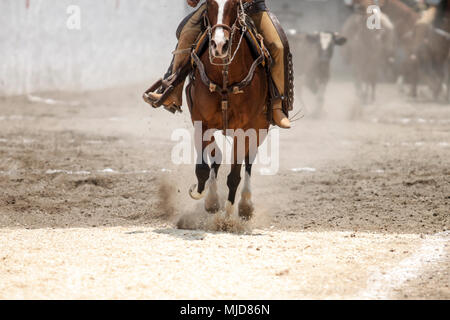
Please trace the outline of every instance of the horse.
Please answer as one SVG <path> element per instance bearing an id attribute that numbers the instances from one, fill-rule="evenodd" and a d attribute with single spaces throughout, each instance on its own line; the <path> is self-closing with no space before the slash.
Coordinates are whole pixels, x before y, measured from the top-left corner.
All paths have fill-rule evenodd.
<path id="1" fill-rule="evenodd" d="M 445 81 L 446 73 L 444 67 L 448 61 L 450 46 L 450 11 L 443 12 L 443 18 L 433 26 L 431 21 L 427 24 L 419 24 L 414 27 L 414 35 L 412 49 L 412 55 L 417 66 L 414 68 L 416 80 L 421 76 L 425 79 L 431 90 L 435 101 L 439 99 Z"/>
<path id="2" fill-rule="evenodd" d="M 367 8 L 374 5 L 380 7 L 381 11 L 388 16 L 395 26 L 395 30 L 397 38 L 404 41 L 408 36 L 418 19 L 420 18 L 420 14 L 416 12 L 410 7 L 404 3 L 399 0 L 354 0 L 354 4 L 360 7 L 365 11 L 367 11 Z"/>
<path id="3" fill-rule="evenodd" d="M 432 92 L 434 100 L 437 101 L 440 95 L 446 75 L 444 67 L 447 62 L 450 45 L 450 35 L 447 30 L 447 35 L 444 36 L 436 33 L 432 26 L 424 25 L 419 25 L 415 30 L 413 46 L 413 57 L 417 64 L 415 70 L 416 84 L 421 76 L 424 78 L 429 86 Z"/>
<path id="4" fill-rule="evenodd" d="M 410 94 L 413 98 L 416 94 L 417 82 L 418 80 L 415 72 L 416 64 L 412 53 L 413 31 L 416 24 L 421 15 L 406 4 L 398 0 L 355 0 L 356 4 L 366 11 L 369 6 L 376 5 L 380 7 L 382 13 L 388 16 L 394 25 L 397 45 L 397 52 L 402 54 L 397 56 L 396 71 L 398 77 L 404 77 L 412 86 Z"/>
<path id="5" fill-rule="evenodd" d="M 377 84 L 379 80 L 380 71 L 384 72 L 388 72 L 394 62 L 394 48 L 395 40 L 394 27 L 387 15 L 380 13 L 380 22 L 382 30 L 371 30 L 366 27 L 367 15 L 354 12 L 345 23 L 342 29 L 342 34 L 348 38 L 348 44 L 344 49 L 343 56 L 345 61 L 350 65 L 352 72 L 357 96 L 363 104 L 373 103 L 376 99 L 376 94 Z"/>
<path id="6" fill-rule="evenodd" d="M 208 49 L 198 56 L 193 50 L 192 56 L 196 66 L 186 90 L 192 123 L 202 123 L 195 130 L 197 161 L 195 172 L 198 181 L 190 188 L 189 193 L 193 199 L 198 200 L 205 198 L 205 210 L 210 213 L 217 213 L 221 208 L 217 191 L 217 178 L 223 155 L 212 133 L 222 130 L 222 134 L 233 139 L 233 152 L 230 172 L 227 178 L 228 196 L 225 206 L 226 215 L 233 215 L 235 208 L 237 190 L 242 180 L 241 175 L 242 166 L 245 162 L 245 180 L 238 208 L 238 215 L 245 220 L 251 219 L 255 208 L 252 202 L 251 183 L 252 167 L 257 155 L 257 150 L 266 138 L 270 125 L 267 115 L 267 105 L 269 90 L 267 74 L 263 66 L 264 54 L 262 48 L 259 58 L 255 60 L 248 43 L 243 38 L 248 29 L 245 10 L 242 0 L 224 0 L 220 1 L 206 0 L 205 20 L 207 25 Z M 253 130 L 256 139 L 244 135 L 244 140 L 237 133 L 246 133 Z M 205 135 L 211 137 L 205 139 Z"/>
<path id="7" fill-rule="evenodd" d="M 400 71 L 411 85 L 410 96 L 416 99 L 420 78 L 424 78 L 431 89 L 435 100 L 437 100 L 442 88 L 444 82 L 445 74 L 443 67 L 448 60 L 450 28 L 449 22 L 449 18 L 446 19 L 440 29 L 437 29 L 430 24 L 417 24 L 421 16 L 409 6 L 399 0 L 356 0 L 358 4 L 364 8 L 378 3 L 383 13 L 387 15 L 394 24 L 400 49 L 404 52 L 406 57 Z"/>

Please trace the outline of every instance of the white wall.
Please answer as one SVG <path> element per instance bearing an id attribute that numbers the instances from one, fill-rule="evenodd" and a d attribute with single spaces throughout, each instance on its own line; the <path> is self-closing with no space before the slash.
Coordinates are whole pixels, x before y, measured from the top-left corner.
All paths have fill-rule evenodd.
<path id="1" fill-rule="evenodd" d="M 145 81 L 150 83 L 163 74 L 171 59 L 171 52 L 176 43 L 175 30 L 180 20 L 186 12 L 185 1 L 181 0 L 0 0 L 0 95 L 15 95 L 42 91 L 63 90 L 72 91 L 110 87 Z M 78 5 L 81 10 L 81 30 L 69 30 L 66 25 L 69 15 L 66 8 L 71 5 Z"/>

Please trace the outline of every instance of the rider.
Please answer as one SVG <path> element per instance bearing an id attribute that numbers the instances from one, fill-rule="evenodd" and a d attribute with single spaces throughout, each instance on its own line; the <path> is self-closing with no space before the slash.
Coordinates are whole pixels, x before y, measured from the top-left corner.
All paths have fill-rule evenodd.
<path id="1" fill-rule="evenodd" d="M 284 46 L 279 34 L 270 16 L 265 9 L 265 0 L 244 0 L 244 2 L 252 2 L 259 8 L 258 12 L 250 15 L 253 20 L 259 33 L 263 36 L 265 43 L 271 55 L 274 62 L 272 69 L 272 77 L 281 97 L 284 97 L 285 91 L 285 75 Z M 182 68 L 190 59 L 190 49 L 198 38 L 201 33 L 201 24 L 203 15 L 206 9 L 206 3 L 203 3 L 200 7 L 189 19 L 181 31 L 177 48 L 174 54 L 174 58 L 172 72 L 173 73 Z M 276 125 L 282 128 L 290 128 L 290 121 L 283 112 L 282 103 L 282 98 L 274 101 L 273 110 L 273 119 Z M 184 81 L 174 89 L 174 90 L 163 104 L 166 106 L 174 105 L 178 107 L 182 106 L 182 96 Z M 159 93 L 148 93 L 149 96 L 152 101 L 158 101 L 163 95 Z M 193 7 L 197 6 L 200 0 L 187 0 L 188 4 Z"/>

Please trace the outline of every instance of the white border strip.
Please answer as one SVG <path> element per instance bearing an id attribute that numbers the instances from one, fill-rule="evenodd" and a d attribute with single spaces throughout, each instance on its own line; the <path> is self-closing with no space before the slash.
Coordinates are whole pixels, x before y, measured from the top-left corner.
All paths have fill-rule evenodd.
<path id="1" fill-rule="evenodd" d="M 367 281 L 368 285 L 357 297 L 359 299 L 387 299 L 392 298 L 393 292 L 394 290 L 399 288 L 408 280 L 414 279 L 418 277 L 431 266 L 438 263 L 445 258 L 445 248 L 446 244 L 450 243 L 450 230 L 427 237 L 423 242 L 421 247 L 416 253 L 400 262 L 398 266 L 386 272 L 382 273 L 379 271 L 375 272 Z"/>

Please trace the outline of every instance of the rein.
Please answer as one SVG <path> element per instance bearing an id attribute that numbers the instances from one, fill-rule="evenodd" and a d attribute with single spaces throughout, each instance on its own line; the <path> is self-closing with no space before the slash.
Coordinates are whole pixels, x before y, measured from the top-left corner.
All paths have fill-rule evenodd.
<path id="1" fill-rule="evenodd" d="M 240 48 L 246 32 L 248 32 L 248 27 L 246 23 L 246 15 L 244 7 L 241 0 L 238 12 L 238 17 L 232 27 L 226 25 L 220 24 L 211 27 L 207 17 L 205 14 L 205 19 L 207 26 L 207 30 L 209 38 L 209 57 L 211 65 L 216 66 L 223 67 L 222 74 L 223 81 L 221 85 L 214 83 L 208 76 L 206 72 L 205 66 L 197 54 L 195 50 L 192 50 L 191 56 L 194 63 L 197 67 L 202 81 L 209 89 L 211 93 L 217 93 L 221 95 L 221 106 L 223 118 L 223 134 L 226 135 L 226 131 L 228 127 L 228 119 L 229 97 L 230 93 L 235 95 L 243 93 L 243 89 L 249 85 L 252 81 L 257 67 L 264 62 L 265 57 L 262 44 L 260 47 L 260 56 L 253 62 L 247 75 L 241 82 L 229 86 L 229 68 L 236 56 Z M 213 62 L 211 41 L 213 31 L 219 27 L 223 28 L 230 32 L 230 46 L 228 50 L 227 58 L 223 59 L 224 63 L 217 63 Z M 231 53 L 233 45 L 233 41 L 235 33 L 238 30 L 242 32 L 237 46 L 233 54 Z M 261 37 L 261 43 L 263 40 Z"/>

